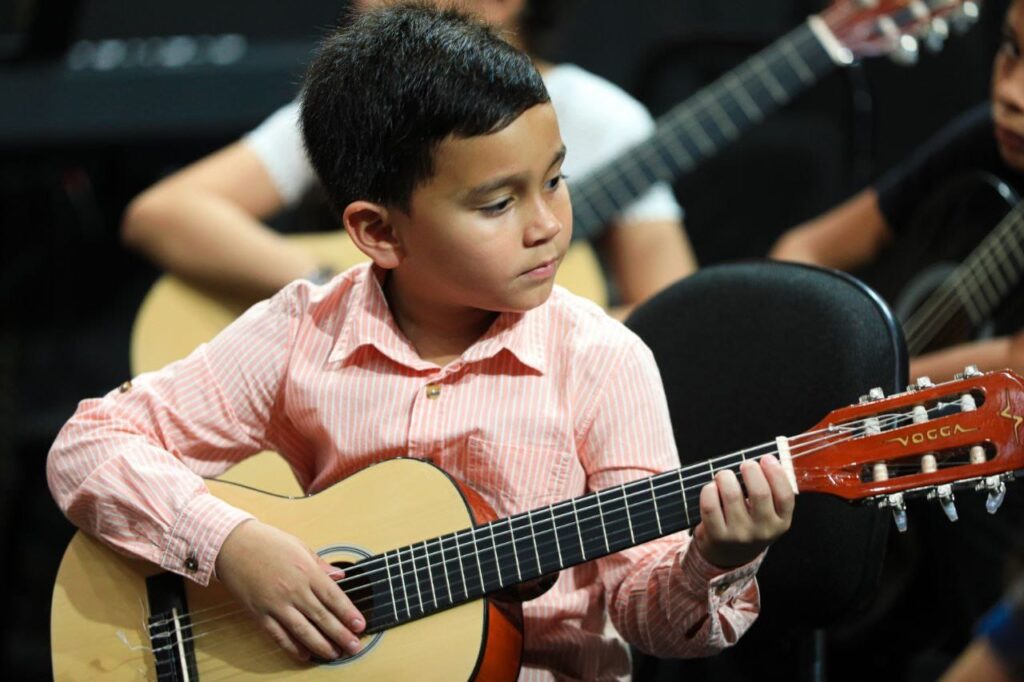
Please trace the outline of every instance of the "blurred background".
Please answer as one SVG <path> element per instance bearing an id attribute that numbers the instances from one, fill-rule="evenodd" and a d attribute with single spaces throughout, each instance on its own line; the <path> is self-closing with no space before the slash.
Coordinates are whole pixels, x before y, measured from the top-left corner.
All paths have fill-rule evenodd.
<path id="1" fill-rule="evenodd" d="M 0 0 L 0 528 L 5 569 L 0 664 L 10 680 L 49 678 L 49 599 L 59 559 L 72 530 L 50 499 L 42 469 L 51 442 L 80 399 L 101 394 L 129 377 L 129 332 L 140 301 L 159 273 L 120 244 L 117 226 L 130 198 L 163 176 L 239 137 L 292 96 L 318 34 L 343 10 L 343 1 L 137 0 Z M 980 23 L 910 68 L 877 58 L 833 74 L 676 186 L 700 264 L 763 255 L 780 231 L 834 204 L 883 172 L 960 111 L 985 98 L 1006 0 L 985 0 Z M 556 61 L 573 62 L 617 82 L 659 114 L 823 8 L 824 2 L 787 0 L 578 0 L 568 21 L 547 39 L 546 55 Z M 295 230 L 321 218 L 304 207 L 276 221 L 281 230 Z"/>

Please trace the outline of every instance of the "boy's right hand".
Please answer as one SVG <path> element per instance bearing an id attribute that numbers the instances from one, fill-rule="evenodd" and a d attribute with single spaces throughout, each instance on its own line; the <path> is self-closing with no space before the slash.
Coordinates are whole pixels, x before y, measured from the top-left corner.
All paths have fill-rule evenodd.
<path id="1" fill-rule="evenodd" d="M 359 652 L 360 644 L 357 634 L 365 628 L 365 620 L 335 581 L 343 575 L 342 571 L 328 564 L 312 552 L 296 537 L 256 520 L 248 520 L 238 525 L 226 538 L 216 560 L 216 574 L 228 591 L 253 613 L 261 625 L 281 647 L 297 660 L 306 661 L 313 655 L 327 660 Z"/>

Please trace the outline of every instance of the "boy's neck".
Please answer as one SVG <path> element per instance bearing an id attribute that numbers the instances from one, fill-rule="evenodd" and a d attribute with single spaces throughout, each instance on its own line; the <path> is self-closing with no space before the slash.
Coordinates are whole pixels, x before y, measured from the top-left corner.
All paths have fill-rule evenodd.
<path id="1" fill-rule="evenodd" d="M 452 308 L 432 306 L 428 303 L 405 293 L 395 281 L 394 272 L 389 272 L 382 285 L 384 294 L 397 325 L 410 342 L 420 358 L 442 367 L 459 357 L 489 329 L 500 313 L 472 308 Z"/>

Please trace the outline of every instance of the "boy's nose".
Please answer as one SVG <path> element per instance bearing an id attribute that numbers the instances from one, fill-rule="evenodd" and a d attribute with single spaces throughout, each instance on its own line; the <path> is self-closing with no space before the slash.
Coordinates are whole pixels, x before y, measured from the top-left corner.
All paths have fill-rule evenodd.
<path id="1" fill-rule="evenodd" d="M 546 242 L 558 234 L 563 228 L 562 223 L 546 200 L 540 199 L 537 203 L 537 208 L 525 233 L 525 242 L 529 245 Z"/>

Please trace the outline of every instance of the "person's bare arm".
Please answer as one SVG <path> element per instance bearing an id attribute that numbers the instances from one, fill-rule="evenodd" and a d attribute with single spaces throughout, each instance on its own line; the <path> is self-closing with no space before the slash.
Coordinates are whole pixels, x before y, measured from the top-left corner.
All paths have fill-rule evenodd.
<path id="1" fill-rule="evenodd" d="M 891 238 L 891 232 L 879 207 L 877 193 L 871 188 L 862 191 L 838 206 L 824 214 L 789 230 L 776 242 L 769 253 L 771 258 L 824 266 L 844 270 L 850 270 L 871 262 L 882 248 Z"/>
<path id="2" fill-rule="evenodd" d="M 955 373 L 960 372 L 968 365 L 976 365 L 980 370 L 985 371 L 1008 368 L 1024 372 L 1024 331 L 1018 331 L 1015 335 L 999 337 L 966 343 L 919 356 L 911 360 L 910 375 L 912 379 L 919 376 L 927 376 L 937 382 L 951 379 Z"/>
<path id="3" fill-rule="evenodd" d="M 283 200 L 258 156 L 242 142 L 237 142 L 185 168 L 148 189 L 133 200 L 126 210 L 122 224 L 122 238 L 127 245 L 141 252 L 167 271 L 198 284 L 253 301 L 268 297 L 289 282 L 309 274 L 318 267 L 314 258 L 265 226 L 259 221 L 283 208 Z"/>
<path id="4" fill-rule="evenodd" d="M 611 312 L 620 321 L 637 305 L 679 279 L 693 273 L 697 267 L 696 259 L 683 226 L 676 219 L 623 221 L 617 224 L 609 231 L 606 243 L 611 267 L 624 304 Z"/>

